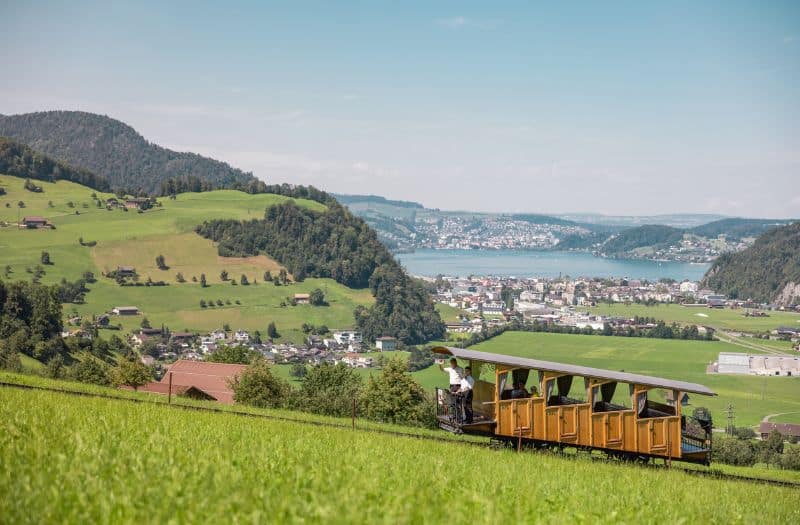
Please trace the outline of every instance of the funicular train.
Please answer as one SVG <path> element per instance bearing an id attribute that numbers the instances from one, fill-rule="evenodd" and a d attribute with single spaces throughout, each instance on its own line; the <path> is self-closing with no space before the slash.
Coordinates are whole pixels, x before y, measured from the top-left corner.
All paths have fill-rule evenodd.
<path id="1" fill-rule="evenodd" d="M 717 395 L 703 385 L 635 374 L 448 347 L 437 347 L 432 350 L 441 356 L 469 362 L 474 380 L 472 407 L 474 414 L 472 421 L 466 422 L 462 408 L 463 398 L 444 389 L 436 389 L 438 427 L 451 432 L 482 435 L 517 444 L 536 447 L 572 447 L 605 451 L 609 456 L 644 461 L 658 458 L 710 465 L 712 421 L 698 420 L 681 413 L 682 405 L 688 403 L 688 394 L 711 396 Z M 527 396 L 519 397 L 519 391 L 529 391 Z"/>

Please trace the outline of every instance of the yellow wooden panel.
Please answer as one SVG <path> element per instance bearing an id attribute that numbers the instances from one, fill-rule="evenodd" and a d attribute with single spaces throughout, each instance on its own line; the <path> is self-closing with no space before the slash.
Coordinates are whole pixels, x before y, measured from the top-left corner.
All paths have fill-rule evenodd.
<path id="1" fill-rule="evenodd" d="M 545 403 L 543 398 L 532 398 L 533 414 L 533 438 L 539 440 L 543 440 L 546 438 L 545 433 Z"/>

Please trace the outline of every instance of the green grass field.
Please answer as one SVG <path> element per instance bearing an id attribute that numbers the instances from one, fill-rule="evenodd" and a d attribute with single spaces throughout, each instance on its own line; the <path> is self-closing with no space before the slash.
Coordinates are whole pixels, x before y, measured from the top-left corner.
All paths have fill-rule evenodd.
<path id="1" fill-rule="evenodd" d="M 524 454 L 449 443 L 425 441 L 364 431 L 310 426 L 292 422 L 245 418 L 231 414 L 189 412 L 164 406 L 4 388 L 0 390 L 0 454 L 5 468 L 0 469 L 0 514 L 7 523 L 144 523 L 187 522 L 435 523 L 452 522 L 486 523 L 573 522 L 693 522 L 726 523 L 758 520 L 773 523 L 795 523 L 800 517 L 796 490 L 692 477 L 677 470 L 655 470 L 540 454 Z"/>
<path id="2" fill-rule="evenodd" d="M 769 377 L 705 374 L 706 365 L 715 360 L 721 351 L 743 351 L 740 347 L 722 342 L 688 341 L 640 338 L 610 337 L 518 332 L 509 332 L 470 348 L 475 350 L 575 364 L 613 370 L 618 370 L 704 384 L 719 394 L 715 397 L 691 395 L 690 402 L 693 407 L 705 406 L 712 410 L 716 426 L 725 426 L 723 410 L 729 403 L 734 406 L 737 426 L 756 426 L 766 414 L 800 411 L 800 377 Z"/>
<path id="3" fill-rule="evenodd" d="M 786 413 L 771 417 L 769 421 L 773 423 L 783 423 L 800 424 L 800 411 L 790 413 Z"/>
<path id="4" fill-rule="evenodd" d="M 268 270 L 276 273 L 281 266 L 268 257 L 220 258 L 213 243 L 195 234 L 193 228 L 207 219 L 249 219 L 261 217 L 267 207 L 290 199 L 272 194 L 251 195 L 231 190 L 180 194 L 176 200 L 161 199 L 163 206 L 141 213 L 96 208 L 90 188 L 64 181 L 54 183 L 36 182 L 45 189 L 43 193 L 33 193 L 23 189 L 23 179 L 0 175 L 0 185 L 8 193 L 0 197 L 0 220 L 10 224 L 0 229 L 0 270 L 11 265 L 10 280 L 32 278 L 25 270 L 39 264 L 41 251 L 48 251 L 53 264 L 45 267 L 44 283 L 56 283 L 62 278 L 75 281 L 86 270 L 94 272 L 99 281 L 91 286 L 84 305 L 65 305 L 65 314 L 74 310 L 81 315 L 100 314 L 116 306 L 133 305 L 140 308 L 153 325 L 165 324 L 173 330 L 212 330 L 226 323 L 234 329 L 259 330 L 264 334 L 269 321 L 275 322 L 284 339 L 297 341 L 303 338 L 299 330 L 302 323 L 325 324 L 331 328 L 346 328 L 353 324 L 352 310 L 358 305 L 370 305 L 373 300 L 368 290 L 352 290 L 329 279 L 309 279 L 302 283 L 279 287 L 263 283 L 263 273 Z M 135 266 L 142 282 L 149 279 L 171 283 L 165 287 L 121 287 L 100 275 L 121 265 Z M 323 289 L 330 307 L 279 307 L 282 301 L 293 294 L 309 292 L 315 288 Z M 18 219 L 27 215 L 42 215 L 55 224 L 56 229 L 26 230 L 14 226 Z M 256 284 L 235 286 L 220 279 L 221 270 L 227 270 L 230 278 L 238 280 L 243 273 Z M 113 319 L 127 331 L 140 325 L 141 317 Z M 229 306 L 202 309 L 200 299 L 233 303 Z M 301 206 L 322 211 L 324 205 L 301 199 L 296 201 Z M 158 270 L 155 261 L 157 255 L 164 255 L 170 270 Z M 209 286 L 205 289 L 191 279 L 204 273 Z M 81 236 L 85 242 L 98 241 L 95 247 L 81 246 L 78 241 Z M 175 275 L 180 272 L 188 282 L 178 283 Z M 19 200 L 25 202 L 25 209 L 16 207 Z M 98 197 L 107 198 L 113 195 L 98 193 Z"/>
<path id="5" fill-rule="evenodd" d="M 706 325 L 721 329 L 736 330 L 748 332 L 760 332 L 769 331 L 780 326 L 789 326 L 800 327 L 800 314 L 789 312 L 768 311 L 769 317 L 744 317 L 745 310 L 715 309 L 700 307 L 685 307 L 674 304 L 661 304 L 650 306 L 633 304 L 629 305 L 619 304 L 610 305 L 600 304 L 596 307 L 587 309 L 593 314 L 629 317 L 637 316 L 652 317 L 669 322 Z"/>

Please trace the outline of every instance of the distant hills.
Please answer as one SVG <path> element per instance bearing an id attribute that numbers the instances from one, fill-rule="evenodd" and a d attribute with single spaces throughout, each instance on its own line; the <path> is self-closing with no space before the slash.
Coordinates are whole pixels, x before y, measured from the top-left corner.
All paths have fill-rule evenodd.
<path id="1" fill-rule="evenodd" d="M 50 111 L 0 117 L 0 136 L 5 136 L 26 144 L 33 149 L 74 166 L 86 169 L 106 179 L 112 187 L 128 189 L 135 192 L 156 192 L 162 182 L 171 179 L 193 176 L 215 185 L 228 186 L 235 184 L 247 184 L 255 179 L 252 174 L 244 172 L 225 163 L 192 153 L 175 152 L 149 142 L 131 127 L 124 123 L 106 116 L 76 111 Z"/>
<path id="2" fill-rule="evenodd" d="M 606 257 L 665 259 L 699 262 L 707 262 L 723 252 L 741 250 L 756 237 L 774 227 L 789 224 L 791 220 L 728 218 L 710 214 L 677 214 L 642 217 L 583 214 L 550 215 L 514 213 L 510 214 L 443 210 L 426 208 L 417 202 L 395 201 L 372 195 L 337 195 L 339 200 L 371 225 L 390 248 L 404 250 L 429 247 L 438 248 L 504 248 L 576 250 L 589 251 Z M 492 242 L 493 237 L 529 239 L 523 246 L 508 246 Z"/>
<path id="3" fill-rule="evenodd" d="M 717 259 L 704 277 L 703 284 L 733 298 L 754 300 L 760 302 L 774 302 L 781 305 L 800 304 L 800 223 L 796 223 L 770 230 L 758 238 L 752 246 L 736 254 L 724 254 Z"/>

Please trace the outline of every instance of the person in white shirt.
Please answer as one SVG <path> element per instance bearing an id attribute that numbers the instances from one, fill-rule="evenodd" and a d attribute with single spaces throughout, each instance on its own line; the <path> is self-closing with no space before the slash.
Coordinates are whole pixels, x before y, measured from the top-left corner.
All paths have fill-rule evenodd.
<path id="1" fill-rule="evenodd" d="M 475 381 L 471 374 L 471 368 L 467 366 L 464 370 L 464 376 L 460 383 L 458 393 L 462 405 L 464 414 L 464 421 L 467 425 L 473 422 L 473 411 L 472 407 L 473 395 L 473 389 Z"/>
<path id="2" fill-rule="evenodd" d="M 449 385 L 451 393 L 456 393 L 460 388 L 462 379 L 464 376 L 464 369 L 458 366 L 457 360 L 455 358 L 451 358 L 449 367 L 443 367 L 440 362 L 439 367 L 442 371 L 449 373 Z"/>

